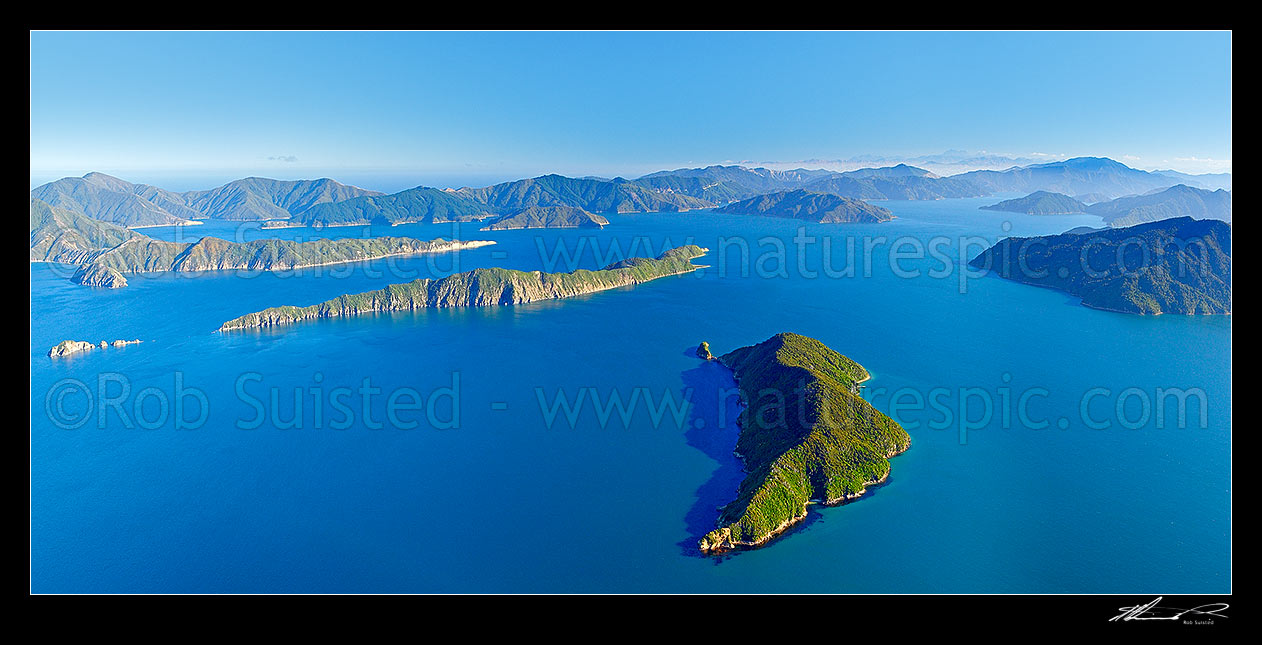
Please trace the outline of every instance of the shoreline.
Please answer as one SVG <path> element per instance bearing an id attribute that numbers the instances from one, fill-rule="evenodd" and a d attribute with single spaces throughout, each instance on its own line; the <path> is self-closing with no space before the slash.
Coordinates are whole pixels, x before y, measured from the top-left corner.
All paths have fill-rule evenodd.
<path id="1" fill-rule="evenodd" d="M 448 253 L 483 247 L 498 244 L 492 240 L 472 240 L 463 242 L 456 242 L 455 246 L 451 246 L 440 249 L 423 250 L 384 254 L 368 257 L 298 265 L 278 268 L 270 267 L 263 268 L 231 267 L 183 270 L 171 269 L 119 272 L 124 275 L 141 275 L 163 273 L 204 273 L 238 271 L 261 272 L 271 272 L 294 271 L 317 267 L 359 263 L 394 257 Z M 40 262 L 54 264 L 64 264 L 45 260 L 31 260 L 32 263 Z"/>
<path id="2" fill-rule="evenodd" d="M 1154 313 L 1149 313 L 1111 308 L 1087 303 L 1082 296 L 1066 290 L 1059 287 L 1003 277 L 995 269 L 984 269 L 987 275 L 993 275 L 997 278 L 1025 286 L 1032 286 L 1071 296 L 1078 299 L 1078 303 L 1083 307 L 1099 311 L 1145 317 L 1155 317 L 1163 315 L 1186 316 L 1230 316 L 1232 311 L 1201 313 L 1186 313 L 1169 311 L 1161 311 Z"/>
<path id="3" fill-rule="evenodd" d="M 842 506 L 857 501 L 868 493 L 869 487 L 876 488 L 887 483 L 892 472 L 892 466 L 878 479 L 862 483 L 863 488 L 851 494 L 829 500 L 811 499 L 803 504 L 801 512 L 780 524 L 776 529 L 754 541 L 727 541 L 718 546 L 699 550 L 704 556 L 721 555 L 729 552 L 760 549 L 767 546 L 777 538 L 781 537 L 794 527 L 808 518 L 810 514 L 810 507 L 816 505 L 827 508 Z M 886 460 L 896 457 L 910 449 L 911 441 L 907 447 L 902 450 L 886 456 Z"/>
<path id="4" fill-rule="evenodd" d="M 161 228 L 170 227 L 189 226 L 204 225 L 206 222 L 199 220 L 188 220 L 182 222 L 163 224 L 136 225 L 126 226 L 122 227 L 129 230 L 133 230 L 151 228 Z"/>

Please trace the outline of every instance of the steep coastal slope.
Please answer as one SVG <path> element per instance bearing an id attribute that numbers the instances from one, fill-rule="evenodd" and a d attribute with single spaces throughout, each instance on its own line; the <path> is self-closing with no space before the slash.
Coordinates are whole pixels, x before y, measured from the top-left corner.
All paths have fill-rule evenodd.
<path id="1" fill-rule="evenodd" d="M 483 231 L 500 230 L 555 228 L 602 228 L 610 222 L 602 216 L 590 213 L 578 208 L 565 206 L 533 206 L 496 219 L 480 229 Z"/>
<path id="2" fill-rule="evenodd" d="M 91 218 L 127 227 L 137 227 L 182 224 L 196 219 L 200 214 L 187 206 L 178 194 L 142 184 L 134 184 L 100 173 L 89 173 L 80 178 L 68 177 L 37 187 L 31 191 L 31 197 L 53 206 L 85 215 Z"/>
<path id="3" fill-rule="evenodd" d="M 645 282 L 668 276 L 691 272 L 701 267 L 690 262 L 708 251 L 695 245 L 686 245 L 665 251 L 656 258 L 634 258 L 611 264 L 600 270 L 578 270 L 567 273 L 550 273 L 493 268 L 477 269 L 437 279 L 425 278 L 359 294 L 349 294 L 318 304 L 304 307 L 288 306 L 275 307 L 242 316 L 224 323 L 219 331 L 286 325 L 303 321 L 342 316 L 352 316 L 376 312 L 403 311 L 433 307 L 462 307 L 508 305 L 576 296 Z"/>
<path id="4" fill-rule="evenodd" d="M 1120 228 L 1028 238 L 1007 238 L 975 257 L 969 264 L 1019 282 L 1057 289 L 1082 298 L 1084 306 L 1133 314 L 1223 314 L 1231 312 L 1231 226 L 1218 220 L 1195 220 L 1184 217 Z"/>
<path id="5" fill-rule="evenodd" d="M 1088 206 L 1078 200 L 1063 194 L 1044 191 L 1037 191 L 1022 198 L 1007 200 L 991 205 L 981 207 L 979 209 L 1009 212 L 1014 212 L 1035 215 L 1054 215 L 1080 213 L 1086 213 Z"/>
<path id="6" fill-rule="evenodd" d="M 429 241 L 401 237 L 320 239 L 302 242 L 273 239 L 233 242 L 207 236 L 194 243 L 178 243 L 163 241 L 62 209 L 57 209 L 32 199 L 30 215 L 30 261 L 45 261 L 80 265 L 71 280 L 79 284 L 115 288 L 126 286 L 125 274 L 165 271 L 258 270 L 288 270 L 321 265 L 365 261 L 389 256 L 448 252 L 494 244 L 490 241 L 451 241 L 440 239 Z"/>
<path id="7" fill-rule="evenodd" d="M 95 219 L 132 227 L 180 224 L 200 219 L 249 220 L 286 219 L 303 212 L 313 205 L 380 193 L 338 183 L 330 179 L 287 181 L 253 177 L 235 181 L 211 190 L 179 193 L 143 184 L 136 184 L 95 171 L 80 178 L 68 177 L 38 187 L 31 191 L 31 196 L 52 205 L 74 211 Z"/>
<path id="8" fill-rule="evenodd" d="M 784 332 L 754 346 L 740 348 L 718 358 L 734 371 L 743 402 L 736 453 L 742 458 L 747 475 L 738 487 L 736 499 L 721 509 L 716 528 L 701 539 L 697 547 L 706 554 L 762 545 L 806 516 L 809 503 L 835 504 L 863 496 L 868 486 L 885 481 L 891 471 L 889 459 L 910 447 L 910 437 L 899 425 L 859 396 L 859 384 L 869 376 L 863 367 L 812 338 Z"/>
<path id="9" fill-rule="evenodd" d="M 1190 217 L 1196 219 L 1214 219 L 1231 222 L 1231 192 L 1221 189 L 1212 191 L 1181 185 L 1177 185 L 1167 189 L 1136 196 L 1120 198 L 1090 206 L 1088 212 L 1102 217 L 1110 226 L 1121 227 L 1179 217 Z"/>
<path id="10" fill-rule="evenodd" d="M 342 184 L 331 179 L 287 181 L 256 177 L 250 177 L 232 182 L 211 190 L 190 192 L 181 194 L 188 205 L 206 218 L 229 220 L 251 220 L 284 219 L 303 213 L 318 204 L 337 202 L 360 197 L 381 195 L 382 193 Z"/>
<path id="11" fill-rule="evenodd" d="M 68 264 L 81 264 L 88 261 L 94 254 L 132 239 L 144 237 L 126 228 L 90 218 L 84 215 L 62 208 L 52 206 L 41 200 L 30 198 L 30 262 L 54 262 Z"/>
<path id="12" fill-rule="evenodd" d="M 800 189 L 759 196 L 733 203 L 714 210 L 719 213 L 798 219 L 821 223 L 885 222 L 893 219 L 893 214 L 887 209 L 855 199 Z"/>

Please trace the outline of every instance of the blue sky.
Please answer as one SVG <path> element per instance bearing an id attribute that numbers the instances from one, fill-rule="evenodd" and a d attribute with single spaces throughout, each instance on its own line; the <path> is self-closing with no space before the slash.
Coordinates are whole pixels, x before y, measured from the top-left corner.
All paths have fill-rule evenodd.
<path id="1" fill-rule="evenodd" d="M 1172 168 L 1192 172 L 1231 170 L 1231 39 L 1229 33 L 714 32 L 550 33 L 311 32 L 69 33 L 31 33 L 31 184 L 95 170 L 178 189 L 209 187 L 219 181 L 253 174 L 285 178 L 328 176 L 389 191 L 413 185 L 477 184 L 550 172 L 572 175 L 634 176 L 658 169 L 726 162 L 840 159 L 863 154 L 916 155 L 961 149 L 1020 156 L 1109 156 L 1140 168 Z"/>

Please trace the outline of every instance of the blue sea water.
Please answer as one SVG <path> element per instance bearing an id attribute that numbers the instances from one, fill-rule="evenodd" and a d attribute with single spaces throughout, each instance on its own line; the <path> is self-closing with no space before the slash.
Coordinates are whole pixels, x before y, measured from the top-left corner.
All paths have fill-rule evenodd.
<path id="1" fill-rule="evenodd" d="M 707 213 L 611 215 L 605 230 L 478 232 L 476 225 L 260 231 L 223 224 L 143 231 L 164 239 L 385 235 L 493 239 L 497 244 L 452 256 L 416 257 L 279 274 L 164 274 L 132 277 L 127 289 L 99 290 L 72 285 L 63 267 L 31 266 L 31 587 L 36 592 L 798 592 L 1224 593 L 1231 591 L 1231 317 L 1133 316 L 1089 309 L 1067 294 L 980 275 L 961 278 L 960 261 L 1002 236 L 1051 233 L 1100 222 L 1092 216 L 1035 217 L 977 210 L 991 199 L 885 203 L 899 218 L 880 225 L 819 225 Z M 692 354 L 703 339 L 719 354 L 786 330 L 813 336 L 871 370 L 864 396 L 908 427 L 913 448 L 892 460 L 892 478 L 853 504 L 812 510 L 808 521 L 761 549 L 715 558 L 697 556 L 695 546 L 740 482 L 731 376 Z M 538 271 L 571 269 L 553 250 L 574 251 L 582 268 L 596 268 L 637 244 L 635 256 L 687 241 L 708 247 L 704 271 L 576 298 L 510 307 L 424 311 L 315 322 L 260 332 L 215 333 L 224 320 L 280 303 L 304 305 L 421 276 L 490 265 Z M 929 255 L 890 266 L 891 244 L 900 240 L 940 241 L 949 277 L 930 277 L 944 262 Z M 50 360 L 46 351 L 60 340 L 142 339 L 144 343 Z M 1181 429 L 1157 389 L 1199 391 L 1207 403 L 1204 425 L 1194 397 Z M 856 242 L 856 276 L 824 276 L 825 245 L 835 268 L 845 265 L 847 241 Z M 563 411 L 546 421 L 557 394 L 584 404 L 570 424 Z M 627 417 L 594 409 L 613 395 L 629 405 Z M 1030 423 L 1003 418 L 1027 392 Z M 941 408 L 895 404 L 937 392 Z M 348 388 L 344 414 L 329 401 L 338 387 Z M 783 244 L 785 271 L 776 271 L 774 239 Z M 870 272 L 863 268 L 864 239 L 874 244 Z M 385 397 L 402 391 L 392 424 Z M 406 408 L 412 391 L 431 412 Z M 363 405 L 364 380 L 380 392 Z M 303 422 L 293 426 L 298 393 Z M 177 429 L 177 412 L 195 428 Z M 799 234 L 817 238 L 799 249 Z"/>

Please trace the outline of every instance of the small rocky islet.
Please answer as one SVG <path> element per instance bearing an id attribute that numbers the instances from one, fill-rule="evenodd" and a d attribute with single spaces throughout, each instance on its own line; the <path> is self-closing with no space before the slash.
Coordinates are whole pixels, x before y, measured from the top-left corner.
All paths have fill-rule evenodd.
<path id="1" fill-rule="evenodd" d="M 128 345 L 141 343 L 142 341 L 138 339 L 128 341 L 120 339 L 112 342 L 103 340 L 98 343 L 94 343 L 86 341 L 64 340 L 51 348 L 48 353 L 48 357 L 60 357 L 96 349 L 117 348 L 121 348 Z"/>

